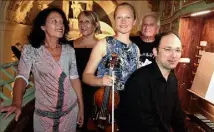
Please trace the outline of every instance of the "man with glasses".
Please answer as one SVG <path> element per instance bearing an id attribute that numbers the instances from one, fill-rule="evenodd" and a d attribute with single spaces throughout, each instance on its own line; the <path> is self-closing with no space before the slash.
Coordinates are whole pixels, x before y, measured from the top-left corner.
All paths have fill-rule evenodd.
<path id="1" fill-rule="evenodd" d="M 145 66 L 152 63 L 153 58 L 154 60 L 154 54 L 153 56 L 152 50 L 156 42 L 155 39 L 156 34 L 158 33 L 160 24 L 160 20 L 158 14 L 154 12 L 149 12 L 142 18 L 141 27 L 140 36 L 130 37 L 131 41 L 138 45 L 138 46 L 140 50 L 140 58 L 139 63 L 140 61 L 140 67 Z"/>
<path id="2" fill-rule="evenodd" d="M 185 126 L 185 115 L 181 107 L 178 96 L 178 85 L 176 77 L 173 72 L 173 70 L 177 65 L 180 59 L 182 50 L 182 45 L 180 39 L 174 33 L 170 32 L 161 34 L 157 40 L 159 41 L 153 50 L 155 58 L 152 64 L 140 68 L 133 73 L 128 80 L 126 84 L 125 89 L 126 89 L 121 97 L 120 106 L 121 109 L 120 114 L 120 131 L 123 132 L 170 132 L 170 129 L 172 129 L 176 132 L 186 132 L 187 130 Z"/>

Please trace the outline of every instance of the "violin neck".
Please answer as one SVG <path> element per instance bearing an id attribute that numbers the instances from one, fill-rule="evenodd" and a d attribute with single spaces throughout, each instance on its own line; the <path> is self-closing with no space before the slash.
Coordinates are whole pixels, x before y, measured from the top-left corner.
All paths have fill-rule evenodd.
<path id="1" fill-rule="evenodd" d="M 103 100 L 102 104 L 102 108 L 105 112 L 107 109 L 107 108 L 109 100 L 110 91 L 111 87 L 107 86 L 105 89 Z"/>
<path id="2" fill-rule="evenodd" d="M 111 86 L 106 86 L 103 97 L 102 107 L 101 108 L 103 112 L 107 111 L 108 103 L 109 103 L 110 91 L 112 89 Z M 108 74 L 109 76 L 113 76 L 114 72 L 113 71 L 113 67 L 110 67 L 109 70 Z"/>

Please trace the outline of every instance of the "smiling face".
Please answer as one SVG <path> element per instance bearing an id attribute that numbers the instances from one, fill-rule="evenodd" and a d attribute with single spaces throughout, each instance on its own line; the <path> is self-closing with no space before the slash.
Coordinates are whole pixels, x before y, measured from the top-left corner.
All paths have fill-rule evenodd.
<path id="1" fill-rule="evenodd" d="M 78 24 L 80 33 L 84 36 L 88 36 L 95 33 L 95 31 L 96 25 L 93 25 L 90 19 L 88 18 L 83 14 L 81 14 L 78 18 Z"/>
<path id="2" fill-rule="evenodd" d="M 132 28 L 135 24 L 134 14 L 132 10 L 129 6 L 123 5 L 124 6 L 119 6 L 116 11 L 115 14 L 115 24 L 117 32 L 121 33 L 122 34 L 130 33 L 132 29 Z"/>
<path id="3" fill-rule="evenodd" d="M 144 18 L 142 22 L 141 30 L 141 34 L 146 37 L 153 37 L 158 33 L 159 27 L 157 24 L 157 19 L 152 16 L 148 16 Z"/>
<path id="4" fill-rule="evenodd" d="M 181 55 L 182 47 L 180 39 L 175 35 L 174 34 L 170 34 L 165 36 L 161 39 L 159 47 L 155 49 L 153 49 L 153 52 L 156 57 L 156 61 L 160 69 L 169 71 L 175 68 L 177 65 L 180 59 Z"/>
<path id="5" fill-rule="evenodd" d="M 63 19 L 61 15 L 59 13 L 55 12 L 51 12 L 48 16 L 46 20 L 45 25 L 41 26 L 41 29 L 45 32 L 45 36 L 47 37 L 51 37 L 56 38 L 58 39 L 63 37 L 65 28 L 63 21 Z"/>

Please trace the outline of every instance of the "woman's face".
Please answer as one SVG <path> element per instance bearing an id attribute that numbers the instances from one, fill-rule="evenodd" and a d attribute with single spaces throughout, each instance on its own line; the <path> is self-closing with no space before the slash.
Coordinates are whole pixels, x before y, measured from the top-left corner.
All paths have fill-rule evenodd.
<path id="1" fill-rule="evenodd" d="M 122 6 L 118 7 L 118 8 L 115 14 L 115 21 L 116 31 L 122 34 L 130 33 L 132 29 L 132 28 L 135 24 L 136 20 L 135 22 L 133 11 L 129 8 L 131 7 L 125 6 Z"/>
<path id="2" fill-rule="evenodd" d="M 79 16 L 78 23 L 80 33 L 84 36 L 88 36 L 92 34 L 94 34 L 95 30 L 95 25 L 93 25 L 89 19 L 83 14 L 82 14 Z"/>
<path id="3" fill-rule="evenodd" d="M 41 26 L 41 28 L 45 33 L 46 37 L 62 38 L 64 34 L 65 27 L 64 25 L 62 16 L 57 12 L 51 12 L 46 19 L 46 22 L 44 26 Z"/>

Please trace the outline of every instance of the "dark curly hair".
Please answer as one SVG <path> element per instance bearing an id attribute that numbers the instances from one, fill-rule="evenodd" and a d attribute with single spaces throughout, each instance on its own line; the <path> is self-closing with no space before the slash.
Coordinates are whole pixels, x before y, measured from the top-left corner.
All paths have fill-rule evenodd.
<path id="1" fill-rule="evenodd" d="M 32 29 L 28 37 L 29 43 L 33 46 L 31 47 L 38 48 L 42 45 L 44 45 L 45 36 L 45 32 L 41 29 L 41 26 L 45 25 L 47 17 L 53 12 L 55 12 L 59 13 L 62 17 L 65 30 L 64 31 L 63 37 L 59 39 L 59 44 L 62 44 L 67 41 L 66 37 L 68 33 L 69 29 L 69 25 L 67 24 L 69 24 L 65 14 L 61 9 L 54 7 L 50 8 L 47 8 L 38 13 L 38 14 L 35 18 L 33 22 Z"/>

